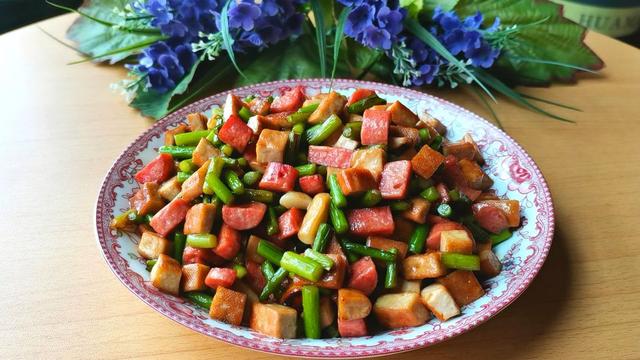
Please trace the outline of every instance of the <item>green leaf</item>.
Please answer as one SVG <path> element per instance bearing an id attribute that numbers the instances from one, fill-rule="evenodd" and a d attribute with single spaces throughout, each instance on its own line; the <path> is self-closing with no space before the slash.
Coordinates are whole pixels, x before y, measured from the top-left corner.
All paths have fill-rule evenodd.
<path id="1" fill-rule="evenodd" d="M 246 76 L 239 67 L 236 61 L 235 56 L 233 49 L 233 40 L 231 36 L 228 21 L 228 12 L 230 4 L 233 0 L 227 0 L 221 12 L 220 19 L 220 31 L 222 35 L 223 43 L 229 58 L 236 70 L 241 76 L 246 78 Z"/>
<path id="2" fill-rule="evenodd" d="M 333 47 L 333 62 L 331 75 L 331 79 L 334 80 L 336 70 L 339 60 L 340 49 L 342 45 L 342 41 L 344 37 L 344 28 L 345 22 L 349 12 L 348 8 L 344 8 L 341 13 L 338 19 L 338 22 L 336 26 L 334 42 Z"/>
<path id="3" fill-rule="evenodd" d="M 116 49 L 100 54 L 93 56 L 87 57 L 87 58 L 69 63 L 69 65 L 77 64 L 90 61 L 99 61 L 108 57 L 123 53 L 129 53 L 133 51 L 142 49 L 158 41 L 166 39 L 166 37 L 162 36 L 153 36 L 148 39 L 138 43 L 130 45 L 124 48 Z"/>
<path id="4" fill-rule="evenodd" d="M 325 46 L 326 37 L 324 11 L 321 6 L 318 0 L 311 0 L 310 3 L 313 14 L 316 37 L 320 67 L 322 78 L 326 77 L 326 44 Z"/>
<path id="5" fill-rule="evenodd" d="M 67 31 L 67 38 L 77 43 L 77 50 L 89 56 L 94 57 L 102 54 L 106 54 L 118 49 L 124 49 L 157 37 L 159 33 L 136 33 L 127 31 L 120 28 L 104 24 L 104 23 L 115 24 L 122 20 L 122 17 L 114 12 L 114 8 L 122 9 L 129 2 L 126 0 L 103 0 L 99 1 L 93 1 L 79 9 L 85 14 L 102 20 L 102 23 L 93 20 L 85 16 L 78 18 Z M 140 52 L 139 48 L 126 51 L 118 52 L 98 59 L 98 61 L 107 61 L 111 64 L 116 63 L 132 55 Z"/>
<path id="6" fill-rule="evenodd" d="M 459 0 L 423 0 L 422 3 L 422 9 L 424 10 L 433 11 L 436 7 L 440 6 L 441 7 L 443 11 L 447 11 L 451 10 L 455 7 Z M 402 5 L 402 0 L 401 3 Z"/>
<path id="7" fill-rule="evenodd" d="M 460 16 L 468 16 L 480 11 L 484 16 L 486 25 L 491 25 L 497 16 L 503 26 L 523 25 L 506 41 L 502 54 L 492 70 L 502 77 L 514 83 L 534 85 L 545 85 L 554 80 L 573 81 L 577 70 L 561 64 L 595 70 L 601 69 L 604 65 L 602 61 L 583 41 L 586 29 L 562 17 L 562 6 L 548 1 L 528 0 L 459 0 L 455 8 Z"/>
<path id="8" fill-rule="evenodd" d="M 184 93 L 192 80 L 200 61 L 198 59 L 190 70 L 176 86 L 175 88 L 165 93 L 159 93 L 153 89 L 149 89 L 146 91 L 140 91 L 130 105 L 140 110 L 143 115 L 158 119 L 167 114 L 167 112 L 171 99 L 175 96 Z"/>

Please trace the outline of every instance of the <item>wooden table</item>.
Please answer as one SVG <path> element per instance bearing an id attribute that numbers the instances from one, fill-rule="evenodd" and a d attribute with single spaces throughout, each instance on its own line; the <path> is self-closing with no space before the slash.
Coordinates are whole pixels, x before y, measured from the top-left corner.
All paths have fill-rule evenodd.
<path id="1" fill-rule="evenodd" d="M 0 177 L 0 246 L 4 254 L 0 263 L 0 282 L 4 293 L 0 300 L 0 358 L 146 358 L 266 359 L 272 356 L 233 347 L 188 330 L 153 311 L 125 289 L 105 265 L 94 239 L 94 206 L 101 179 L 121 150 L 152 122 L 142 118 L 108 87 L 125 75 L 121 68 L 86 64 L 67 66 L 68 62 L 78 59 L 78 55 L 47 37 L 36 25 L 0 36 L 0 94 L 1 108 L 0 153 L 4 157 Z M 555 200 L 557 219 L 556 236 L 547 262 L 529 289 L 509 308 L 476 330 L 431 348 L 390 357 L 394 358 L 483 359 L 523 359 L 542 358 L 569 359 L 640 358 L 640 221 L 640 121 L 638 113 L 640 96 L 640 51 L 604 36 L 591 33 L 586 40 L 608 64 L 600 76 L 582 77 L 577 86 L 556 85 L 547 89 L 525 89 L 530 93 L 578 106 L 583 113 L 566 113 L 578 122 L 574 125 L 554 121 L 502 100 L 497 107 L 505 128 L 533 156 L 547 178 Z M 487 112 L 472 96 L 439 91 L 435 93 L 489 118 Z M 60 38 L 74 17 L 68 15 L 39 24 Z"/>

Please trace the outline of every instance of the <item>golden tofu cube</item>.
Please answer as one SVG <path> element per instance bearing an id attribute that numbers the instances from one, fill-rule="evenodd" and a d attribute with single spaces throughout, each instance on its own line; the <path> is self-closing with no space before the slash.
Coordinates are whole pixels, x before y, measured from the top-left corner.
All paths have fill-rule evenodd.
<path id="1" fill-rule="evenodd" d="M 404 279 L 400 281 L 399 292 L 410 293 L 420 293 L 421 280 L 406 280 Z"/>
<path id="2" fill-rule="evenodd" d="M 444 285 L 459 306 L 463 306 L 470 303 L 484 295 L 484 291 L 473 272 L 464 270 L 457 270 L 437 280 L 440 284 Z"/>
<path id="3" fill-rule="evenodd" d="M 177 181 L 177 176 L 175 176 L 170 179 L 164 182 L 160 187 L 158 191 L 159 195 L 166 200 L 169 201 L 173 200 L 181 191 L 181 183 Z"/>
<path id="4" fill-rule="evenodd" d="M 260 163 L 279 162 L 283 162 L 285 149 L 288 142 L 288 132 L 268 129 L 264 129 L 260 134 L 256 146 L 256 152 L 257 156 L 256 160 Z"/>
<path id="5" fill-rule="evenodd" d="M 486 250 L 482 250 L 478 253 L 480 260 L 480 272 L 484 275 L 488 277 L 494 277 L 498 275 L 502 269 L 502 265 L 499 259 L 491 249 Z"/>
<path id="6" fill-rule="evenodd" d="M 246 294 L 219 286 L 216 290 L 210 309 L 210 317 L 216 320 L 222 321 L 234 325 L 240 325 L 242 321 L 247 298 Z"/>
<path id="7" fill-rule="evenodd" d="M 385 327 L 391 329 L 406 327 L 418 326 L 426 323 L 430 317 L 429 313 L 421 301 L 419 294 L 415 293 L 396 293 L 383 295 L 379 297 L 373 307 L 373 311 L 380 323 Z"/>
<path id="8" fill-rule="evenodd" d="M 408 280 L 419 280 L 429 278 L 437 278 L 445 275 L 447 271 L 440 259 L 440 252 L 429 252 L 424 254 L 413 255 L 405 258 L 402 263 L 404 277 Z"/>
<path id="9" fill-rule="evenodd" d="M 142 235 L 138 244 L 138 253 L 146 259 L 154 259 L 158 258 L 162 254 L 167 254 L 171 246 L 171 242 L 160 235 L 154 232 L 150 231 L 144 231 Z"/>
<path id="10" fill-rule="evenodd" d="M 184 292 L 205 290 L 206 286 L 204 282 L 207 275 L 211 267 L 198 263 L 194 263 L 192 264 L 183 265 L 182 270 L 181 287 Z"/>
<path id="11" fill-rule="evenodd" d="M 150 278 L 152 285 L 162 291 L 176 296 L 179 294 L 181 275 L 182 277 L 182 270 L 180 265 L 176 260 L 165 254 L 161 254 L 151 271 Z"/>
<path id="12" fill-rule="evenodd" d="M 295 338 L 296 334 L 297 318 L 297 313 L 295 309 L 286 306 L 275 304 L 269 304 L 255 303 L 252 309 L 252 313 L 250 319 L 250 328 L 256 331 L 269 336 L 277 338 Z"/>
<path id="13" fill-rule="evenodd" d="M 192 155 L 192 162 L 197 166 L 202 166 L 206 162 L 213 157 L 221 156 L 221 151 L 205 138 L 201 138 Z"/>
<path id="14" fill-rule="evenodd" d="M 472 254 L 474 246 L 473 241 L 465 230 L 450 230 L 446 231 L 442 231 L 440 239 L 440 252 L 447 252 L 465 254 Z"/>
<path id="15" fill-rule="evenodd" d="M 427 308 L 439 319 L 443 321 L 460 314 L 460 310 L 453 298 L 442 284 L 434 283 L 424 288 L 420 293 L 422 301 Z"/>
<path id="16" fill-rule="evenodd" d="M 356 150 L 353 154 L 351 160 L 351 168 L 362 168 L 368 170 L 373 176 L 376 180 L 380 179 L 385 163 L 386 157 L 386 151 L 378 147 L 376 148 L 372 148 Z"/>

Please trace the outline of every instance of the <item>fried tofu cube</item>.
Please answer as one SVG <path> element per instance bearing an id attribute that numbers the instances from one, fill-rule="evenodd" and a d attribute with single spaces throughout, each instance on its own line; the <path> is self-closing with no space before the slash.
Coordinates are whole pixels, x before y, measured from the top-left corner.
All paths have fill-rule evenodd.
<path id="1" fill-rule="evenodd" d="M 386 156 L 385 152 L 382 148 L 376 147 L 377 148 L 359 149 L 354 152 L 351 158 L 351 168 L 362 168 L 368 170 L 373 176 L 377 181 L 379 181 L 384 168 Z"/>
<path id="2" fill-rule="evenodd" d="M 399 101 L 395 101 L 395 102 L 385 108 L 391 113 L 391 121 L 396 124 L 402 126 L 413 127 L 419 120 L 418 116 Z"/>
<path id="3" fill-rule="evenodd" d="M 177 180 L 177 176 L 175 176 L 170 179 L 164 182 L 159 188 L 158 193 L 161 197 L 168 201 L 172 200 L 180 193 L 181 189 L 181 183 Z"/>
<path id="4" fill-rule="evenodd" d="M 180 264 L 176 260 L 165 254 L 160 254 L 156 263 L 151 270 L 150 276 L 151 284 L 155 287 L 162 291 L 176 296 L 179 294 L 182 271 Z"/>
<path id="5" fill-rule="evenodd" d="M 241 99 L 237 96 L 233 94 L 228 94 L 223 107 L 223 116 L 224 122 L 232 116 L 238 116 L 239 111 L 243 105 Z"/>
<path id="6" fill-rule="evenodd" d="M 440 237 L 440 252 L 448 252 L 466 254 L 472 254 L 474 246 L 473 242 L 466 230 L 450 230 L 446 231 L 442 231 Z"/>
<path id="7" fill-rule="evenodd" d="M 480 167 L 475 161 L 470 160 L 466 159 L 463 159 L 458 162 L 458 164 L 461 170 L 462 174 L 470 187 L 474 189 L 481 190 L 485 190 L 489 188 L 493 185 L 493 181 Z"/>
<path id="8" fill-rule="evenodd" d="M 343 109 L 347 101 L 346 97 L 341 95 L 336 92 L 332 91 L 323 98 L 320 102 L 318 107 L 310 116 L 308 120 L 309 124 L 316 124 L 324 122 L 330 115 L 335 114 L 339 114 Z"/>
<path id="9" fill-rule="evenodd" d="M 295 309 L 286 306 L 275 304 L 269 304 L 255 303 L 253 306 L 249 324 L 250 328 L 263 334 L 273 337 L 286 339 L 291 338 L 295 338 L 296 334 L 297 318 L 297 313 Z"/>
<path id="10" fill-rule="evenodd" d="M 189 125 L 190 130 L 193 131 L 206 130 L 207 128 L 207 118 L 204 114 L 200 113 L 192 113 L 187 115 L 187 121 Z"/>
<path id="11" fill-rule="evenodd" d="M 415 197 L 410 199 L 410 207 L 402 212 L 401 211 L 401 216 L 407 219 L 420 224 L 424 224 L 428 215 L 431 203 L 425 199 L 421 197 Z"/>
<path id="12" fill-rule="evenodd" d="M 264 258 L 257 253 L 257 247 L 261 239 L 254 235 L 250 235 L 250 236 L 247 242 L 245 254 L 246 258 L 251 261 L 260 264 L 264 263 Z"/>
<path id="13" fill-rule="evenodd" d="M 429 313 L 421 301 L 419 293 L 395 293 L 380 296 L 376 301 L 373 308 L 373 312 L 380 323 L 386 328 L 393 329 L 405 327 L 418 326 L 426 323 L 430 317 Z"/>
<path id="14" fill-rule="evenodd" d="M 437 280 L 437 282 L 445 286 L 455 301 L 458 306 L 463 306 L 470 303 L 484 295 L 484 291 L 473 272 L 464 270 L 457 270 Z"/>
<path id="15" fill-rule="evenodd" d="M 437 278 L 445 275 L 447 271 L 440 259 L 440 252 L 429 252 L 424 254 L 414 255 L 405 258 L 402 263 L 404 278 L 410 280 L 420 280 L 430 278 Z"/>
<path id="16" fill-rule="evenodd" d="M 211 318 L 217 320 L 237 326 L 241 324 L 243 317 L 247 295 L 241 292 L 234 291 L 221 286 L 219 286 L 216 291 L 212 301 L 209 314 Z"/>
<path id="17" fill-rule="evenodd" d="M 367 246 L 383 250 L 390 250 L 394 248 L 398 250 L 398 259 L 401 260 L 405 257 L 408 250 L 408 246 L 407 243 L 386 238 L 378 236 L 368 236 L 366 242 Z"/>
<path id="18" fill-rule="evenodd" d="M 336 317 L 335 305 L 332 300 L 328 297 L 325 296 L 320 299 L 320 318 L 321 328 L 325 328 L 331 325 L 335 321 Z"/>
<path id="19" fill-rule="evenodd" d="M 209 203 L 200 203 L 191 207 L 187 212 L 183 231 L 186 234 L 200 234 L 209 233 L 212 229 L 217 209 L 216 205 Z"/>
<path id="20" fill-rule="evenodd" d="M 349 168 L 341 171 L 337 174 L 337 181 L 344 195 L 348 196 L 362 193 L 368 190 L 377 189 L 377 182 L 371 173 L 365 169 L 359 168 Z"/>
<path id="21" fill-rule="evenodd" d="M 162 208 L 165 204 L 159 192 L 159 185 L 154 182 L 148 182 L 143 184 L 137 192 L 129 199 L 130 207 L 136 210 L 137 214 L 142 216 L 147 214 L 156 212 Z"/>
<path id="22" fill-rule="evenodd" d="M 191 264 L 183 265 L 182 270 L 181 287 L 182 291 L 186 292 L 193 291 L 198 291 L 206 289 L 206 286 L 204 281 L 211 267 L 198 263 Z"/>
<path id="23" fill-rule="evenodd" d="M 277 162 L 282 163 L 284 159 L 284 154 L 288 139 L 288 132 L 272 130 L 270 129 L 264 129 L 260 134 L 256 146 L 257 161 L 261 163 Z"/>
<path id="24" fill-rule="evenodd" d="M 188 129 L 187 125 L 183 124 L 181 124 L 170 130 L 165 131 L 164 145 L 170 146 L 175 145 L 175 141 L 174 136 L 177 134 L 183 133 L 187 131 Z"/>
<path id="25" fill-rule="evenodd" d="M 438 151 L 434 150 L 428 145 L 424 145 L 420 150 L 411 160 L 412 168 L 414 172 L 426 179 L 430 178 L 444 161 L 445 157 L 440 153 Z"/>
<path id="26" fill-rule="evenodd" d="M 220 150 L 217 148 L 210 142 L 205 138 L 201 138 L 193 153 L 192 158 L 193 164 L 198 166 L 202 166 L 205 162 L 214 157 L 220 156 L 221 154 Z"/>
<path id="27" fill-rule="evenodd" d="M 439 320 L 444 321 L 461 313 L 453 298 L 442 284 L 434 283 L 424 288 L 420 293 L 421 299 L 424 304 Z"/>
<path id="28" fill-rule="evenodd" d="M 419 294 L 420 292 L 421 281 L 417 280 L 410 280 L 402 279 L 400 283 L 399 290 L 399 292 L 408 293 L 414 293 Z"/>
<path id="29" fill-rule="evenodd" d="M 480 272 L 484 275 L 488 277 L 494 277 L 498 275 L 502 269 L 502 265 L 499 259 L 491 249 L 486 250 L 480 250 L 478 253 L 480 260 Z"/>
<path id="30" fill-rule="evenodd" d="M 156 259 L 162 254 L 167 254 L 171 246 L 171 242 L 160 235 L 154 232 L 150 231 L 144 231 L 142 235 L 138 244 L 138 252 L 143 258 L 148 259 Z"/>
<path id="31" fill-rule="evenodd" d="M 342 320 L 352 320 L 361 319 L 367 317 L 371 310 L 371 301 L 362 291 L 354 289 L 344 288 L 338 290 L 338 318 Z"/>

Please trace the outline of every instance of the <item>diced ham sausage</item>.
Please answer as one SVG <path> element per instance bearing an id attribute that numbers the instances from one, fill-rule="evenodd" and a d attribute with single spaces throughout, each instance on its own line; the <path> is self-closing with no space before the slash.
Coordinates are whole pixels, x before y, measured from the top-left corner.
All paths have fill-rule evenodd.
<path id="1" fill-rule="evenodd" d="M 428 249 L 436 250 L 440 250 L 440 240 L 441 232 L 445 231 L 454 230 L 466 230 L 463 225 L 455 222 L 449 221 L 439 223 L 435 223 L 431 229 L 426 241 Z"/>
<path id="2" fill-rule="evenodd" d="M 218 132 L 218 136 L 220 140 L 229 145 L 239 152 L 242 153 L 249 142 L 253 134 L 252 129 L 243 122 L 242 119 L 235 115 L 228 118 Z"/>
<path id="3" fill-rule="evenodd" d="M 299 86 L 287 91 L 286 91 L 280 96 L 275 98 L 271 104 L 270 109 L 271 113 L 276 113 L 286 111 L 295 111 L 302 106 L 305 99 L 304 91 L 302 87 Z"/>
<path id="4" fill-rule="evenodd" d="M 217 255 L 210 249 L 201 248 L 197 248 L 186 246 L 183 252 L 182 260 L 183 264 L 193 264 L 197 263 L 207 265 L 209 266 L 214 265 L 219 265 L 223 264 L 225 260 Z"/>
<path id="5" fill-rule="evenodd" d="M 367 330 L 366 323 L 363 319 L 347 320 L 342 320 L 338 319 L 338 330 L 341 337 L 358 337 L 367 335 Z"/>
<path id="6" fill-rule="evenodd" d="M 150 162 L 134 176 L 135 180 L 139 183 L 155 182 L 160 183 L 170 178 L 175 171 L 175 167 L 173 159 L 171 155 L 162 153 L 156 158 Z"/>
<path id="7" fill-rule="evenodd" d="M 348 149 L 322 146 L 310 145 L 308 152 L 308 161 L 316 164 L 344 169 L 350 167 L 351 158 L 353 151 Z"/>
<path id="8" fill-rule="evenodd" d="M 230 260 L 234 258 L 240 250 L 241 246 L 241 236 L 240 232 L 227 225 L 223 223 L 220 230 L 218 238 L 218 244 L 213 250 L 217 255 L 227 260 Z"/>
<path id="9" fill-rule="evenodd" d="M 357 88 L 352 94 L 349 98 L 348 102 L 345 104 L 348 106 L 353 104 L 363 99 L 376 94 L 375 91 L 369 89 L 363 88 Z"/>
<path id="10" fill-rule="evenodd" d="M 297 208 L 292 208 L 280 215 L 278 219 L 279 228 L 279 232 L 276 236 L 278 240 L 282 240 L 287 239 L 297 234 L 300 229 L 304 215 L 304 211 Z"/>
<path id="11" fill-rule="evenodd" d="M 370 257 L 366 256 L 351 264 L 350 269 L 350 276 L 347 287 L 362 291 L 365 295 L 370 295 L 375 289 L 378 281 L 378 277 L 375 265 Z"/>
<path id="12" fill-rule="evenodd" d="M 493 206 L 487 205 L 474 212 L 474 217 L 478 222 L 480 226 L 489 231 L 493 233 L 498 233 L 505 229 L 509 227 L 509 223 L 505 214 L 502 210 L 498 208 Z"/>
<path id="13" fill-rule="evenodd" d="M 247 230 L 256 227 L 262 220 L 268 207 L 265 204 L 257 202 L 249 202 L 249 203 L 234 205 L 224 205 L 222 209 L 222 217 L 224 222 L 232 228 L 238 230 Z"/>
<path id="14" fill-rule="evenodd" d="M 310 195 L 314 195 L 325 191 L 325 187 L 323 177 L 317 173 L 313 175 L 303 176 L 298 179 L 301 190 L 305 193 Z"/>
<path id="15" fill-rule="evenodd" d="M 190 206 L 189 202 L 178 198 L 173 200 L 154 215 L 150 222 L 151 227 L 159 234 L 165 237 L 177 226 L 183 221 L 184 221 L 188 210 L 189 210 Z"/>
<path id="16" fill-rule="evenodd" d="M 205 283 L 209 288 L 215 289 L 219 286 L 223 287 L 228 288 L 232 286 L 236 279 L 236 271 L 232 269 L 228 268 L 219 268 L 211 268 L 205 279 Z"/>
<path id="17" fill-rule="evenodd" d="M 399 161 L 396 161 L 385 164 L 383 169 L 379 188 L 382 195 L 383 199 L 401 199 L 406 196 L 411 175 L 411 162 L 406 160 Z"/>
<path id="18" fill-rule="evenodd" d="M 394 223 L 390 209 L 387 205 L 383 207 L 353 209 L 349 211 L 347 215 L 350 231 L 353 235 L 360 236 L 378 235 L 381 236 L 390 236 L 394 230 Z"/>
<path id="19" fill-rule="evenodd" d="M 293 166 L 277 162 L 270 162 L 267 166 L 266 170 L 261 179 L 258 186 L 261 189 L 280 192 L 287 192 L 293 190 L 298 175 L 298 171 Z"/>
<path id="20" fill-rule="evenodd" d="M 246 263 L 247 274 L 245 278 L 246 278 L 248 284 L 256 293 L 260 293 L 265 285 L 266 284 L 266 280 L 260 268 L 259 264 L 250 260 L 247 260 Z"/>
<path id="21" fill-rule="evenodd" d="M 376 110 L 368 109 L 364 111 L 360 138 L 363 145 L 387 144 L 388 140 L 388 133 L 391 116 L 390 112 L 383 110 Z"/>

